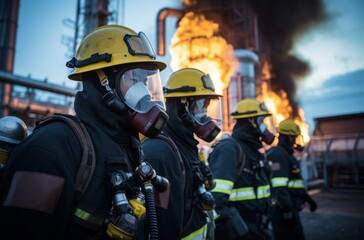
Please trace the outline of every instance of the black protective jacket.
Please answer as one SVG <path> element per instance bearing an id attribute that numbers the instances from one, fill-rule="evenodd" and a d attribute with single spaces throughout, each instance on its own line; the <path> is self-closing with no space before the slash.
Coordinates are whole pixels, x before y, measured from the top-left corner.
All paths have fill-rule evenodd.
<path id="1" fill-rule="evenodd" d="M 145 157 L 145 161 L 151 163 L 157 174 L 167 178 L 170 183 L 170 189 L 166 192 L 159 194 L 155 196 L 156 207 L 158 223 L 158 231 L 159 239 L 163 240 L 167 240 L 171 239 L 175 240 L 184 238 L 201 229 L 200 237 L 206 234 L 206 213 L 200 210 L 196 201 L 194 181 L 191 165 L 193 161 L 199 160 L 198 150 L 197 146 L 198 142 L 193 138 L 193 132 L 180 121 L 176 114 L 169 114 L 170 118 L 164 131 L 163 135 L 170 137 L 175 144 L 182 159 L 179 158 L 177 153 L 172 144 L 160 138 L 148 139 L 142 142 L 142 149 Z M 148 239 L 144 232 L 144 237 L 140 235 L 138 239 Z"/>
<path id="2" fill-rule="evenodd" d="M 226 229 L 228 225 L 237 226 L 242 231 L 237 231 L 235 237 L 232 233 L 231 240 L 244 233 L 241 226 L 241 219 L 246 223 L 258 224 L 259 216 L 267 214 L 271 206 L 270 195 L 269 177 L 267 176 L 263 164 L 263 156 L 259 151 L 262 145 L 256 132 L 249 124 L 238 121 L 234 127 L 232 137 L 235 140 L 224 140 L 217 144 L 215 148 L 209 157 L 209 162 L 211 170 L 217 182 L 217 186 L 212 191 L 216 201 L 216 212 L 218 216 L 216 219 L 216 225 L 218 238 L 222 229 Z M 242 158 L 245 158 L 245 165 L 241 167 Z M 233 215 L 239 211 L 240 219 Z"/>
<path id="3" fill-rule="evenodd" d="M 0 230 L 4 240 L 6 235 L 11 239 L 35 239 L 39 240 L 48 239 L 78 239 L 89 239 L 99 233 L 98 239 L 105 239 L 105 229 L 103 225 L 104 219 L 110 209 L 112 192 L 109 186 L 108 171 L 112 171 L 116 168 L 129 172 L 135 167 L 136 163 L 131 157 L 137 153 L 132 136 L 137 137 L 137 133 L 130 130 L 127 114 L 123 116 L 108 110 L 101 102 L 101 94 L 95 85 L 90 81 L 84 83 L 84 90 L 77 93 L 74 105 L 77 117 L 84 123 L 92 139 L 96 154 L 96 168 L 90 184 L 81 200 L 77 203 L 73 202 L 75 177 L 78 169 L 82 153 L 79 141 L 68 125 L 62 122 L 53 122 L 35 131 L 24 141 L 16 147 L 8 162 L 7 168 L 1 185 L 0 198 Z"/>
<path id="4" fill-rule="evenodd" d="M 272 196 L 275 203 L 272 218 L 272 223 L 275 239 L 305 239 L 304 233 L 299 213 L 305 206 L 305 202 L 311 200 L 304 187 L 303 180 L 301 176 L 298 162 L 293 154 L 293 149 L 288 140 L 288 136 L 281 135 L 279 137 L 279 141 L 278 145 L 269 149 L 267 153 L 268 158 L 271 162 L 272 176 Z"/>
<path id="5" fill-rule="evenodd" d="M 271 148 L 267 153 L 268 158 L 272 164 L 272 194 L 276 202 L 279 207 L 288 211 L 293 210 L 300 211 L 304 206 L 304 204 L 307 198 L 307 193 L 304 187 L 303 180 L 300 171 L 299 163 L 293 154 L 293 148 L 287 143 L 281 140 L 277 146 Z"/>

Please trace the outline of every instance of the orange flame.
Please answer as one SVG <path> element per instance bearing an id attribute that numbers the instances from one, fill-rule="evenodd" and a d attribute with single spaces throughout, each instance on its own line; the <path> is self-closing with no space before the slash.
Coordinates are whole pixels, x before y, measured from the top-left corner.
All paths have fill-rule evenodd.
<path id="1" fill-rule="evenodd" d="M 187 12 L 179 23 L 179 26 L 171 41 L 171 46 L 169 47 L 171 58 L 170 66 L 175 71 L 182 68 L 191 67 L 199 69 L 209 74 L 213 80 L 217 92 L 222 94 L 224 89 L 228 87 L 231 78 L 235 70 L 238 66 L 238 61 L 234 56 L 234 50 L 232 45 L 228 44 L 226 40 L 220 36 L 216 35 L 219 29 L 219 25 L 212 21 L 207 20 L 202 14 Z M 269 82 L 271 78 L 270 71 L 268 62 L 264 62 L 262 72 L 263 79 L 262 88 L 262 99 L 258 99 L 265 102 L 272 113 L 276 124 L 283 120 L 292 116 L 292 108 L 289 104 L 286 93 L 283 90 L 278 93 L 271 91 L 269 86 Z M 305 143 L 309 142 L 309 135 L 308 126 L 304 120 L 304 114 L 300 108 L 298 117 L 294 119 L 300 126 Z"/>
<path id="2" fill-rule="evenodd" d="M 269 64 L 264 61 L 262 69 L 262 101 L 264 101 L 267 107 L 272 114 L 275 124 L 277 125 L 285 119 L 292 118 L 292 113 L 293 111 L 287 98 L 287 94 L 284 90 L 280 90 L 278 93 L 271 91 L 269 85 L 269 81 L 271 77 Z M 293 119 L 299 126 L 301 130 L 301 134 L 303 138 L 303 144 L 308 143 L 310 139 L 309 134 L 309 127 L 305 120 L 304 116 L 304 112 L 300 107 L 299 111 L 298 116 Z"/>
<path id="3" fill-rule="evenodd" d="M 206 20 L 203 15 L 189 12 L 181 19 L 177 31 L 171 41 L 170 51 L 171 57 L 171 67 L 174 71 L 186 67 L 191 67 L 199 69 L 207 73 L 209 73 L 214 82 L 215 88 L 218 93 L 222 94 L 223 89 L 227 87 L 231 76 L 238 63 L 233 54 L 233 47 L 229 44 L 221 37 L 215 35 L 219 28 L 218 24 L 214 22 Z"/>

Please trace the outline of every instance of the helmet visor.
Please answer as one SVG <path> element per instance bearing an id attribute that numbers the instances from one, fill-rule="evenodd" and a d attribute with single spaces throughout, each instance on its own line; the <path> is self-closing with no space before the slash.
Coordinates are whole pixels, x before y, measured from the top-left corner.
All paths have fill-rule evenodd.
<path id="1" fill-rule="evenodd" d="M 270 115 L 268 116 L 258 116 L 257 119 L 257 124 L 259 128 L 262 133 L 266 130 L 267 130 L 274 135 L 275 135 L 276 131 L 275 125 L 274 124 L 274 120 L 272 116 Z"/>
<path id="2" fill-rule="evenodd" d="M 160 74 L 159 69 L 152 69 L 154 70 L 146 69 L 136 68 L 125 71 L 122 75 L 118 77 L 117 82 L 117 88 L 121 96 L 124 100 L 127 105 L 132 109 L 139 112 L 147 112 L 151 108 L 156 105 L 158 105 L 164 109 L 165 107 L 161 83 Z"/>
<path id="3" fill-rule="evenodd" d="M 203 125 L 209 122 L 210 121 L 214 121 L 216 125 L 221 126 L 222 124 L 222 117 L 221 98 L 214 98 L 209 97 L 205 98 L 197 98 L 190 101 L 189 108 L 188 107 L 189 112 L 192 117 L 198 124 Z"/>
<path id="4" fill-rule="evenodd" d="M 124 38 L 124 40 L 128 48 L 129 53 L 133 55 L 143 55 L 148 56 L 156 60 L 156 56 L 154 51 L 147 37 L 143 32 L 139 32 L 138 35 L 132 35 L 126 34 Z"/>

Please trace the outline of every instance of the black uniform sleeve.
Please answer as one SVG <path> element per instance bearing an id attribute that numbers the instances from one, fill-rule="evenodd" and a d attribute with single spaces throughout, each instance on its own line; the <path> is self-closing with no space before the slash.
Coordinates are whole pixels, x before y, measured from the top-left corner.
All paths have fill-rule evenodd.
<path id="1" fill-rule="evenodd" d="M 239 163 L 240 159 L 239 160 L 240 155 L 239 150 L 233 142 L 229 141 L 223 141 L 216 146 L 212 152 L 209 157 L 209 162 L 212 173 L 216 181 L 217 185 L 212 191 L 214 197 L 216 202 L 216 212 L 219 216 L 220 219 L 228 218 L 230 211 L 227 209 L 229 205 L 229 199 L 234 183 L 236 180 Z"/>
<path id="2" fill-rule="evenodd" d="M 182 174 L 180 163 L 175 151 L 167 141 L 160 139 L 150 139 L 142 143 L 142 147 L 145 157 L 145 161 L 150 163 L 158 175 L 162 176 L 168 179 L 170 184 L 169 189 L 163 193 L 155 194 L 155 198 L 158 224 L 158 235 L 160 239 L 181 239 L 183 225 L 184 193 L 183 186 L 184 188 L 184 177 Z M 136 239 L 147 239 L 147 226 L 144 226 L 144 234 L 140 232 L 143 230 L 138 230 L 137 237 Z"/>
<path id="3" fill-rule="evenodd" d="M 289 178 L 290 174 L 289 160 L 286 156 L 281 150 L 277 148 L 273 148 L 268 151 L 267 156 L 269 160 L 270 160 L 272 164 L 271 169 L 272 177 L 271 181 L 272 185 L 272 197 L 276 200 L 279 207 L 283 208 L 288 210 L 293 208 L 293 203 L 289 192 L 288 185 Z"/>
<path id="4" fill-rule="evenodd" d="M 73 189 L 74 178 L 81 158 L 81 148 L 77 138 L 72 131 L 65 123 L 55 122 L 43 127 L 30 135 L 26 140 L 15 148 L 9 159 L 5 174 L 2 180 L 0 192 L 0 230 L 3 236 L 11 236 L 11 239 L 63 239 L 72 205 Z"/>

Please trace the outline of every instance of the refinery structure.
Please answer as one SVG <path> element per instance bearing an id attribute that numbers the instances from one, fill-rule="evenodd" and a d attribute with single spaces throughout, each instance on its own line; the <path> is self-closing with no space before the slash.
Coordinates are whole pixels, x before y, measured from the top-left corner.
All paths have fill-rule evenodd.
<path id="1" fill-rule="evenodd" d="M 245 98 L 255 98 L 266 103 L 275 118 L 275 124 L 286 118 L 293 118 L 300 124 L 306 144 L 310 141 L 308 126 L 305 122 L 304 113 L 295 99 L 296 81 L 309 72 L 309 64 L 290 53 L 297 34 L 325 19 L 325 15 L 321 5 L 315 5 L 321 1 L 311 1 L 304 6 L 282 6 L 272 3 L 275 1 L 223 0 L 183 0 L 181 8 L 162 7 L 155 17 L 156 25 L 155 33 L 157 37 L 156 52 L 160 57 L 169 52 L 172 61 L 168 63 L 174 71 L 184 67 L 195 67 L 209 73 L 215 81 L 215 85 L 223 96 L 223 131 L 230 132 L 234 122 L 229 115 L 238 101 Z M 13 74 L 15 45 L 16 40 L 20 0 L 3 0 L 0 4 L 1 19 L 0 26 L 0 116 L 12 115 L 17 116 L 24 120 L 31 130 L 37 119 L 57 112 L 73 113 L 73 98 L 78 89 L 49 83 L 45 80 L 34 79 Z M 70 50 L 72 55 L 83 36 L 96 27 L 112 23 L 119 16 L 124 4 L 115 4 L 119 0 L 76 0 L 76 20 L 71 22 L 75 34 L 70 42 Z M 176 18 L 178 23 L 174 31 L 174 35 L 170 42 L 166 40 L 166 23 L 169 18 Z M 363 181 L 356 175 L 357 184 Z M 274 16 L 267 9 L 274 9 Z M 291 24 L 281 24 L 280 20 Z M 362 137 L 356 141 L 364 141 Z"/>
<path id="2" fill-rule="evenodd" d="M 283 74 L 271 59 L 279 55 L 272 51 L 271 43 L 266 41 L 264 31 L 264 25 L 260 24 L 257 14 L 260 8 L 259 4 L 252 6 L 248 0 L 211 1 L 202 0 L 198 1 L 183 1 L 182 9 L 162 8 L 155 17 L 157 25 L 155 32 L 157 36 L 156 50 L 158 55 L 164 56 L 169 49 L 171 56 L 171 66 L 173 70 L 188 66 L 200 68 L 211 75 L 216 79 L 215 84 L 224 96 L 224 123 L 223 130 L 227 131 L 231 130 L 232 120 L 228 117 L 233 107 L 238 100 L 249 97 L 263 99 L 280 119 L 292 117 L 304 124 L 304 119 L 297 104 L 294 99 L 294 80 L 289 71 Z M 2 116 L 9 115 L 15 115 L 20 117 L 31 127 L 39 117 L 57 112 L 63 112 L 72 113 L 72 101 L 77 89 L 72 89 L 59 85 L 49 83 L 45 80 L 34 79 L 30 77 L 17 76 L 13 74 L 14 57 L 19 8 L 19 0 L 13 1 L 6 0 L 1 3 L 2 22 L 0 26 L 1 32 L 10 34 L 1 34 L 0 90 L 0 112 Z M 113 23 L 119 14 L 121 6 L 110 1 L 104 0 L 77 0 L 76 19 L 72 23 L 74 30 L 74 35 L 70 45 L 71 56 L 73 55 L 78 44 L 84 35 L 94 28 L 103 25 Z M 165 31 L 165 22 L 172 17 L 177 18 L 179 23 L 175 30 L 171 45 L 166 44 Z M 281 84 L 273 78 L 283 79 L 289 84 Z M 282 57 L 287 53 L 281 52 Z M 281 113 L 278 109 L 285 109 Z M 42 98 L 38 96 L 48 96 Z"/>

